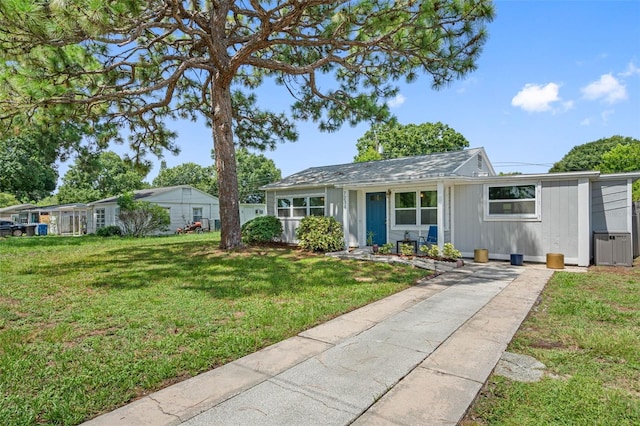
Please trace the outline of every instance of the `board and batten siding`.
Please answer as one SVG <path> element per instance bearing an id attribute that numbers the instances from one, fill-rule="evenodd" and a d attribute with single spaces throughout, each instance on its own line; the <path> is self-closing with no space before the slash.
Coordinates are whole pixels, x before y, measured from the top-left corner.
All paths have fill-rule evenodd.
<path id="1" fill-rule="evenodd" d="M 578 219 L 578 192 L 577 181 L 546 181 L 541 183 L 541 221 L 499 220 L 484 221 L 484 184 L 457 185 L 454 192 L 454 203 L 456 207 L 453 217 L 454 245 L 467 257 L 473 257 L 474 249 L 485 248 L 489 250 L 490 257 L 500 259 L 508 259 L 511 253 L 524 254 L 529 260 L 544 261 L 547 252 L 563 253 L 568 261 L 577 259 Z"/>
<path id="2" fill-rule="evenodd" d="M 592 230 L 595 232 L 631 232 L 628 221 L 631 214 L 630 208 L 629 197 L 626 180 L 618 181 L 593 181 L 591 194 L 592 222 Z"/>

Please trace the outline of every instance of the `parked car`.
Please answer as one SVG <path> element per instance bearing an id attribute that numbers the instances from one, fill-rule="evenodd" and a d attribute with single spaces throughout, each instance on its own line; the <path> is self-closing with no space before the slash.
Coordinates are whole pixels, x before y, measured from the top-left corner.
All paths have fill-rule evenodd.
<path id="1" fill-rule="evenodd" d="M 24 224 L 20 224 L 13 221 L 1 220 L 0 223 L 0 235 L 5 236 L 3 235 L 8 235 L 21 236 L 27 232 L 27 226 Z"/>

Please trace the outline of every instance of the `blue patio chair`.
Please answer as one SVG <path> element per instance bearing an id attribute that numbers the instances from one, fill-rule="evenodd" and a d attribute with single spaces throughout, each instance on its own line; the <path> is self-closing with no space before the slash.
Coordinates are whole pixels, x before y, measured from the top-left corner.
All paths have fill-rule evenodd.
<path id="1" fill-rule="evenodd" d="M 437 242 L 437 226 L 433 225 L 429 227 L 429 229 L 428 234 L 426 238 L 426 243 L 429 245 L 438 243 Z"/>

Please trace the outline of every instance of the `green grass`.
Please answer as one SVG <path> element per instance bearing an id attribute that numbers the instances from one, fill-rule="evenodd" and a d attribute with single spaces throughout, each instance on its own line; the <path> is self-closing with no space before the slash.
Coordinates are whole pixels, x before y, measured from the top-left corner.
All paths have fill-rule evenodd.
<path id="1" fill-rule="evenodd" d="M 234 252 L 219 251 L 219 233 L 146 239 L 37 237 L 0 239 L 0 425 L 76 424 L 175 382 L 216 367 L 289 337 L 326 320 L 408 287 L 427 272 L 403 266 L 366 262 L 342 261 L 286 248 L 255 248 Z"/>
<path id="2" fill-rule="evenodd" d="M 540 304 L 535 307 L 510 344 L 509 351 L 533 356 L 546 365 L 548 374 L 538 383 L 521 383 L 497 376 L 491 376 L 485 388 L 463 424 L 518 425 L 640 425 L 640 268 L 591 268 L 589 273 L 556 273 L 543 292 Z"/>

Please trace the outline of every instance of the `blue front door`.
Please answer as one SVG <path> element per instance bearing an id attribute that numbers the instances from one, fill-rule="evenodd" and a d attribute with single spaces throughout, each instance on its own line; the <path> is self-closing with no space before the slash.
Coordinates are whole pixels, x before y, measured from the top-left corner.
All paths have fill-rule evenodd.
<path id="1" fill-rule="evenodd" d="M 381 245 L 386 243 L 386 194 L 383 192 L 379 192 L 375 193 L 366 193 L 366 236 L 368 237 L 371 231 L 373 234 L 373 243 Z"/>

